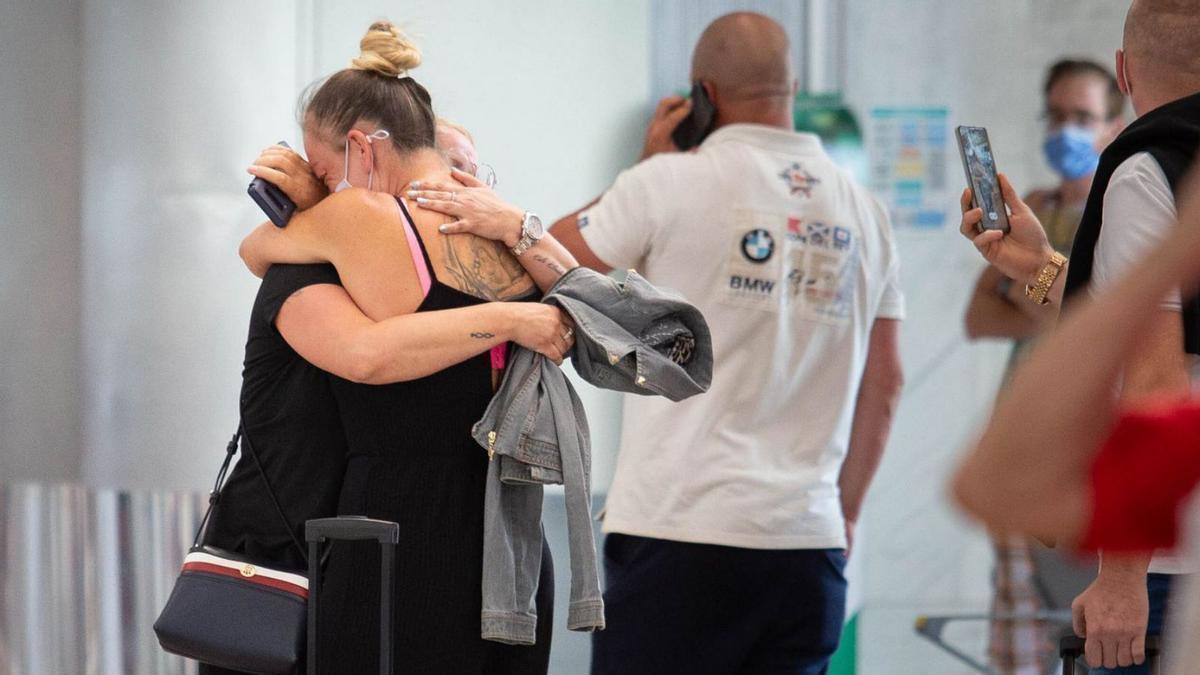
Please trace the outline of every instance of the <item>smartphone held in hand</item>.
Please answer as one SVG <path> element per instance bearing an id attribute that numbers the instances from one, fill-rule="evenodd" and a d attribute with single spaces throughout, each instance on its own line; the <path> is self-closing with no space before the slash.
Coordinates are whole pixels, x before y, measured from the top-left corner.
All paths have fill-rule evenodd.
<path id="1" fill-rule="evenodd" d="M 982 218 L 979 225 L 980 230 L 998 230 L 1008 232 L 1010 227 L 995 165 L 994 157 L 986 129 L 982 127 L 957 126 L 956 135 L 965 173 L 972 195 L 973 206 L 982 209 Z"/>
<path id="2" fill-rule="evenodd" d="M 262 209 L 273 224 L 280 228 L 285 227 L 296 209 L 296 205 L 280 188 L 260 177 L 256 177 L 251 182 L 248 188 L 248 193 L 251 197 Z M 277 143 L 284 147 L 290 147 L 284 140 Z"/>
<path id="3" fill-rule="evenodd" d="M 693 85 L 691 93 L 692 107 L 688 114 L 676 127 L 672 133 L 672 139 L 678 149 L 682 151 L 687 151 L 699 145 L 714 128 L 716 110 L 701 82 L 697 81 Z"/>

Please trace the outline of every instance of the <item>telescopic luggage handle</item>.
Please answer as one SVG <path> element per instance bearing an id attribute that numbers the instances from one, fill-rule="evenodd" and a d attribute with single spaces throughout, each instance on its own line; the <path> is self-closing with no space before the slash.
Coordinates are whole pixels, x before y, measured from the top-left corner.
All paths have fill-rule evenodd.
<path id="1" fill-rule="evenodd" d="M 383 544 L 398 544 L 399 528 L 398 523 L 373 519 L 361 516 L 344 516 L 342 517 L 307 520 L 305 529 L 306 541 L 319 544 L 325 540 L 357 540 L 374 539 Z"/>
<path id="2" fill-rule="evenodd" d="M 378 520 L 360 516 L 344 516 L 334 518 L 314 519 L 306 522 L 305 537 L 308 544 L 309 578 L 307 669 L 308 675 L 317 675 L 317 601 L 320 590 L 320 545 L 326 541 L 376 540 L 381 546 L 380 675 L 393 675 L 392 619 L 395 548 L 399 538 L 399 525 L 395 522 Z"/>
<path id="3" fill-rule="evenodd" d="M 1074 635 L 1068 635 L 1061 638 L 1060 643 L 1060 654 L 1063 663 L 1062 670 L 1063 675 L 1074 675 L 1075 671 L 1076 661 L 1085 654 L 1085 638 Z M 1160 649 L 1159 636 L 1146 636 L 1145 646 L 1146 658 L 1157 665 L 1157 658 Z M 1152 667 L 1151 672 L 1158 673 L 1157 667 Z"/>

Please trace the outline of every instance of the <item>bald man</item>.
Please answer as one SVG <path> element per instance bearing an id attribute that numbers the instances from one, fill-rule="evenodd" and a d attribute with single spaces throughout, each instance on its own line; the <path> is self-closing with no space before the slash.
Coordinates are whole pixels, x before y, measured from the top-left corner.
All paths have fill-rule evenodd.
<path id="1" fill-rule="evenodd" d="M 1121 91 L 1130 97 L 1138 117 L 1103 151 L 1065 273 L 1050 288 L 1049 298 L 1062 297 L 1068 310 L 1074 299 L 1104 292 L 1171 230 L 1176 220 L 1176 187 L 1194 160 L 1200 140 L 1200 10 L 1195 0 L 1135 0 L 1128 11 L 1122 47 L 1116 54 L 1116 70 Z M 1149 673 L 1144 663 L 1144 635 L 1160 633 L 1173 588 L 1180 584 L 1179 575 L 1197 572 L 1196 561 L 1162 550 L 1153 556 L 1102 554 L 1096 580 L 1073 603 L 1075 632 L 1086 637 L 1086 656 L 1093 673 Z M 1119 395 L 1124 405 L 1134 407 L 1165 399 L 1190 397 L 1200 381 L 1200 303 L 1194 298 L 1183 299 L 1177 290 L 1164 299 L 1137 354 L 1124 367 Z M 1015 280 L 1034 286 L 1042 271 L 1058 265 L 1035 219 L 1019 219 L 1009 235 L 971 233 L 970 213 L 964 217 L 964 231 L 996 267 Z"/>
<path id="2" fill-rule="evenodd" d="M 551 230 L 583 263 L 598 269 L 635 268 L 654 283 L 679 290 L 703 311 L 712 329 L 716 364 L 708 394 L 677 404 L 640 397 L 627 397 L 617 467 L 604 515 L 607 630 L 594 635 L 593 673 L 823 673 L 840 637 L 845 607 L 844 567 L 852 529 L 884 447 L 902 380 L 896 340 L 904 303 L 898 287 L 898 260 L 884 207 L 831 162 L 816 136 L 793 132 L 794 75 L 787 35 L 777 23 L 759 14 L 739 13 L 720 17 L 705 30 L 695 48 L 691 75 L 715 106 L 714 128 L 694 152 L 680 153 L 670 135 L 689 110 L 689 102 L 675 96 L 662 100 L 647 133 L 644 161 L 624 172 L 596 203 L 557 222 Z"/>
<path id="3" fill-rule="evenodd" d="M 1086 288 L 1091 294 L 1103 292 L 1168 233 L 1176 221 L 1175 187 L 1193 161 L 1200 138 L 1200 10 L 1194 0 L 1136 0 L 1127 15 L 1123 48 L 1116 53 L 1116 70 L 1122 90 L 1129 95 L 1139 119 L 1104 152 L 1074 246 L 1065 291 L 1068 296 Z M 1087 656 L 1094 673 L 1149 673 L 1142 661 L 1144 634 L 1160 634 L 1172 588 L 1179 585 L 1179 575 L 1196 572 L 1196 561 L 1164 551 L 1151 556 L 1120 556 L 1103 554 L 1096 581 L 1072 603 L 1076 632 L 1087 637 Z M 1154 321 L 1152 337 L 1142 344 L 1138 355 L 1126 366 L 1120 397 L 1131 405 L 1167 397 L 1187 398 L 1200 378 L 1200 310 L 1193 298 L 1183 302 L 1177 290 L 1164 300 Z"/>

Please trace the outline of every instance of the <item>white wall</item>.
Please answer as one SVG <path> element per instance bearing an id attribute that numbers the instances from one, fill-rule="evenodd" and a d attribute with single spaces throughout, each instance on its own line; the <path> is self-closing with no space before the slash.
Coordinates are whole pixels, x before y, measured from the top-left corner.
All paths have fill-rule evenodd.
<path id="1" fill-rule="evenodd" d="M 79 310 L 80 304 L 78 227 L 81 142 L 79 115 L 81 36 L 78 4 L 69 0 L 47 0 L 39 3 L 6 3 L 0 25 L 0 146 L 5 151 L 0 167 L 0 480 L 69 480 L 79 478 Z"/>
<path id="2" fill-rule="evenodd" d="M 368 24 L 388 17 L 407 27 L 423 46 L 427 64 L 413 74 L 431 90 L 437 111 L 472 128 L 484 159 L 496 167 L 504 196 L 552 218 L 584 204 L 610 183 L 618 170 L 636 159 L 648 90 L 646 9 L 636 0 L 598 4 L 584 1 L 398 4 L 394 2 L 221 2 L 161 4 L 127 0 L 95 0 L 85 3 L 83 241 L 87 255 L 84 261 L 87 479 L 101 485 L 199 488 L 210 480 L 224 441 L 236 423 L 238 390 L 247 319 L 256 284 L 236 258 L 237 241 L 262 218 L 245 193 L 245 168 L 261 148 L 283 137 L 300 146 L 294 106 L 304 85 L 349 63 Z M 583 392 L 592 416 L 599 477 L 608 474 L 616 440 L 617 396 Z"/>
<path id="3" fill-rule="evenodd" d="M 84 3 L 84 157 L 82 233 L 83 249 L 85 417 L 85 479 L 98 486 L 199 488 L 210 481 L 221 455 L 221 445 L 236 426 L 241 365 L 249 311 L 257 285 L 236 257 L 237 242 L 261 218 L 244 191 L 249 177 L 243 171 L 261 149 L 292 129 L 297 88 L 295 11 L 287 1 L 261 2 L 152 3 L 133 0 L 97 0 Z"/>
<path id="4" fill-rule="evenodd" d="M 952 659 L 915 638 L 911 623 L 918 613 L 987 609 L 991 555 L 985 536 L 962 520 L 947 503 L 944 486 L 949 472 L 986 414 L 996 390 L 1007 353 L 1006 346 L 969 344 L 962 330 L 962 314 L 982 264 L 973 248 L 951 228 L 935 232 L 901 233 L 900 245 L 909 313 L 901 340 L 908 379 L 890 446 L 867 502 L 864 518 L 865 606 L 859 641 L 861 671 L 871 673 L 964 673 Z M 1121 36 L 1126 0 L 1004 0 L 928 0 L 919 3 L 896 0 L 848 0 L 847 98 L 864 119 L 872 106 L 941 105 L 950 109 L 950 124 L 987 125 L 999 166 L 1024 190 L 1053 181 L 1041 158 L 1041 90 L 1045 68 L 1060 56 L 1087 56 L 1109 65 Z M 980 651 L 982 633 L 968 629 L 955 634 L 959 645 Z M 949 153 L 946 170 L 956 186 L 962 173 L 957 153 Z"/>

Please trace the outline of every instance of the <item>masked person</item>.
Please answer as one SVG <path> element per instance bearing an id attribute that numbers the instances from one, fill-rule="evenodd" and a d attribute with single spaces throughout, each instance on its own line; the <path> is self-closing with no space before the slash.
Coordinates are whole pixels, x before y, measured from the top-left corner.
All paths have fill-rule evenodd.
<path id="1" fill-rule="evenodd" d="M 1045 228 L 1051 246 L 1064 255 L 1069 251 L 1099 162 L 1100 153 L 1123 127 L 1124 100 L 1115 77 L 1105 67 L 1088 60 L 1063 59 L 1050 66 L 1044 84 L 1046 135 L 1042 146 L 1046 163 L 1062 178 L 1057 186 L 1033 191 L 1025 199 Z M 991 265 L 979 277 L 965 316 L 968 338 L 1008 338 L 1016 340 L 1009 365 L 1009 374 L 1032 337 L 1047 328 L 1054 316 L 1037 310 L 1024 296 L 1024 286 L 1016 284 Z M 1010 540 L 995 540 L 992 613 L 997 616 L 1028 615 L 1041 608 L 1042 601 L 1034 586 L 1030 543 L 1022 537 Z M 989 643 L 989 662 L 999 673 L 1018 673 L 1040 668 L 1055 652 L 1043 621 L 1001 618 L 992 622 Z"/>

